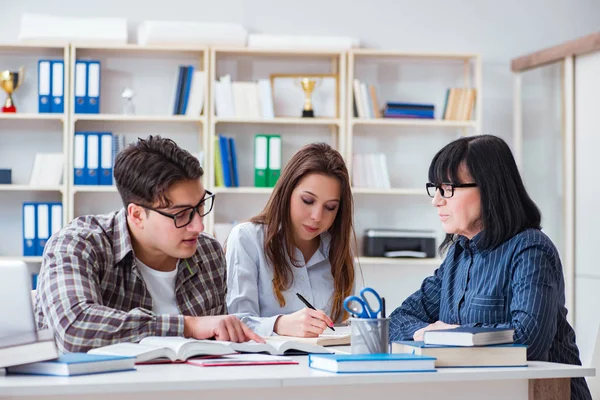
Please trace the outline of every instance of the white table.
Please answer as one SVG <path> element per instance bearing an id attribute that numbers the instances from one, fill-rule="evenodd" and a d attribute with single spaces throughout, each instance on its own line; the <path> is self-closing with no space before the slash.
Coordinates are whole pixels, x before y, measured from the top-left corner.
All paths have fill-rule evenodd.
<path id="1" fill-rule="evenodd" d="M 275 400 L 300 399 L 304 400 L 325 399 L 349 399 L 372 400 L 381 398 L 408 399 L 424 398 L 505 400 L 570 398 L 564 390 L 569 388 L 570 377 L 594 376 L 594 368 L 539 362 L 530 362 L 529 367 L 507 368 L 440 369 L 436 372 L 430 373 L 335 374 L 310 369 L 307 365 L 307 357 L 293 357 L 299 361 L 299 365 L 226 367 L 202 367 L 183 364 L 139 365 L 136 371 L 69 377 L 25 376 L 10 376 L 0 377 L 0 398 L 88 399 L 100 400 L 137 399 L 151 400 L 158 399 L 180 400 L 195 399 L 248 399 Z"/>

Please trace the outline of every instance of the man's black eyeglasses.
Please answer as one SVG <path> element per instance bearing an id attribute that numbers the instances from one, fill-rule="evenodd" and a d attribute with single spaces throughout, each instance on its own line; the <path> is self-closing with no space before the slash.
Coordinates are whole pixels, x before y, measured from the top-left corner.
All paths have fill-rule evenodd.
<path id="1" fill-rule="evenodd" d="M 183 228 L 191 223 L 196 213 L 202 218 L 213 210 L 215 194 L 207 190 L 206 191 L 205 197 L 195 206 L 184 209 L 174 214 L 168 213 L 151 207 L 140 205 L 142 207 L 156 212 L 162 215 L 173 219 L 176 228 Z"/>
<path id="2" fill-rule="evenodd" d="M 428 195 L 432 198 L 434 198 L 437 190 L 440 190 L 440 195 L 444 198 L 449 198 L 453 197 L 455 188 L 460 188 L 475 187 L 479 186 L 475 183 L 468 183 L 460 184 L 442 183 L 438 184 L 430 183 L 426 183 L 426 187 Z"/>

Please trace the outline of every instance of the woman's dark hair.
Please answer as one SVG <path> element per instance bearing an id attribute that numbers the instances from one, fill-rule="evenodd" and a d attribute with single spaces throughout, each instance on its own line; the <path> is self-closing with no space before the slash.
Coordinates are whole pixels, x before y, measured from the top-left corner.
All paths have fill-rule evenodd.
<path id="1" fill-rule="evenodd" d="M 348 171 L 341 154 L 326 143 L 314 143 L 302 147 L 288 162 L 276 184 L 267 204 L 261 213 L 250 220 L 251 222 L 265 225 L 265 253 L 274 268 L 273 291 L 281 307 L 286 303 L 282 293 L 290 287 L 293 280 L 293 267 L 288 261 L 289 254 L 292 263 L 297 264 L 299 260 L 293 260 L 294 248 L 290 209 L 292 192 L 303 178 L 310 174 L 321 174 L 335 178 L 340 182 L 341 192 L 339 208 L 334 221 L 329 230 L 331 236 L 329 257 L 334 284 L 332 315 L 334 320 L 345 319 L 347 315 L 343 306 L 344 299 L 352 293 L 355 277 L 351 240 L 355 235 L 353 227 L 353 199 Z"/>
<path id="2" fill-rule="evenodd" d="M 472 182 L 459 182 L 459 171 L 463 165 L 479 188 L 481 199 L 481 208 L 482 238 L 478 245 L 482 249 L 491 249 L 499 245 L 523 230 L 530 228 L 540 229 L 541 215 L 539 209 L 529 196 L 525 188 L 512 153 L 505 141 L 498 137 L 490 135 L 478 135 L 458 139 L 445 146 L 434 156 L 429 169 L 429 179 L 433 184 L 450 183 L 455 184 Z M 439 249 L 443 253 L 456 239 L 455 234 L 447 234 Z"/>
<path id="3" fill-rule="evenodd" d="M 200 165 L 199 160 L 187 151 L 179 147 L 173 140 L 150 135 L 145 139 L 139 139 L 118 153 L 114 166 L 114 176 L 119 194 L 125 207 L 132 203 L 162 208 L 170 206 L 171 202 L 167 197 L 167 192 L 172 185 L 182 181 L 199 179 L 203 174 L 203 170 Z"/>

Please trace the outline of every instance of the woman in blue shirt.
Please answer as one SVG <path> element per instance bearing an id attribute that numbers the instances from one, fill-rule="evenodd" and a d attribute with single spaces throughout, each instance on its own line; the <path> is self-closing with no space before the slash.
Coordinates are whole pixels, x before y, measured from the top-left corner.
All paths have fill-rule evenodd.
<path id="1" fill-rule="evenodd" d="M 391 315 L 390 340 L 422 340 L 424 331 L 466 326 L 514 328 L 514 342 L 528 345 L 528 359 L 581 365 L 574 331 L 567 321 L 562 267 L 558 252 L 552 242 L 540 229 L 541 213 L 526 191 L 510 149 L 502 139 L 494 136 L 482 135 L 457 139 L 441 149 L 432 160 L 429 170 L 429 183 L 425 186 L 447 235 L 439 250 L 448 252 L 443 262 L 433 275 L 423 281 L 421 288 L 404 301 Z M 572 399 L 592 399 L 583 378 L 572 379 Z"/>
<path id="2" fill-rule="evenodd" d="M 345 316 L 342 300 L 354 290 L 354 270 L 351 246 L 353 235 L 353 203 L 348 172 L 340 153 L 324 143 L 314 143 L 306 146 L 299 150 L 286 165 L 263 212 L 246 222 L 235 226 L 228 238 L 226 246 L 227 276 L 227 300 L 228 312 L 237 314 L 249 327 L 263 337 L 274 334 L 304 337 L 316 337 L 336 321 L 341 321 Z M 298 297 L 297 292 L 307 299 L 317 310 L 308 309 Z"/>

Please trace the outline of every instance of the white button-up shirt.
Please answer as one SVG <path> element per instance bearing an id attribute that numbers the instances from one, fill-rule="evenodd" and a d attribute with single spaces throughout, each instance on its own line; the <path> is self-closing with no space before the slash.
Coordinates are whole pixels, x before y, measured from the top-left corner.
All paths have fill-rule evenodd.
<path id="1" fill-rule="evenodd" d="M 326 231 L 320 235 L 321 242 L 319 248 L 306 263 L 299 248 L 295 248 L 295 257 L 300 263 L 301 267 L 293 267 L 293 282 L 288 290 L 282 293 L 286 304 L 281 308 L 274 293 L 272 280 L 274 275 L 272 264 L 267 260 L 264 249 L 264 225 L 246 222 L 235 226 L 229 235 L 226 246 L 227 276 L 228 291 L 226 298 L 229 314 L 236 314 L 252 329 L 261 336 L 272 336 L 275 322 L 278 316 L 295 312 L 306 307 L 295 294 L 299 293 L 304 297 L 317 309 L 323 310 L 326 314 L 331 316 L 334 286 L 329 257 L 330 234 Z"/>

